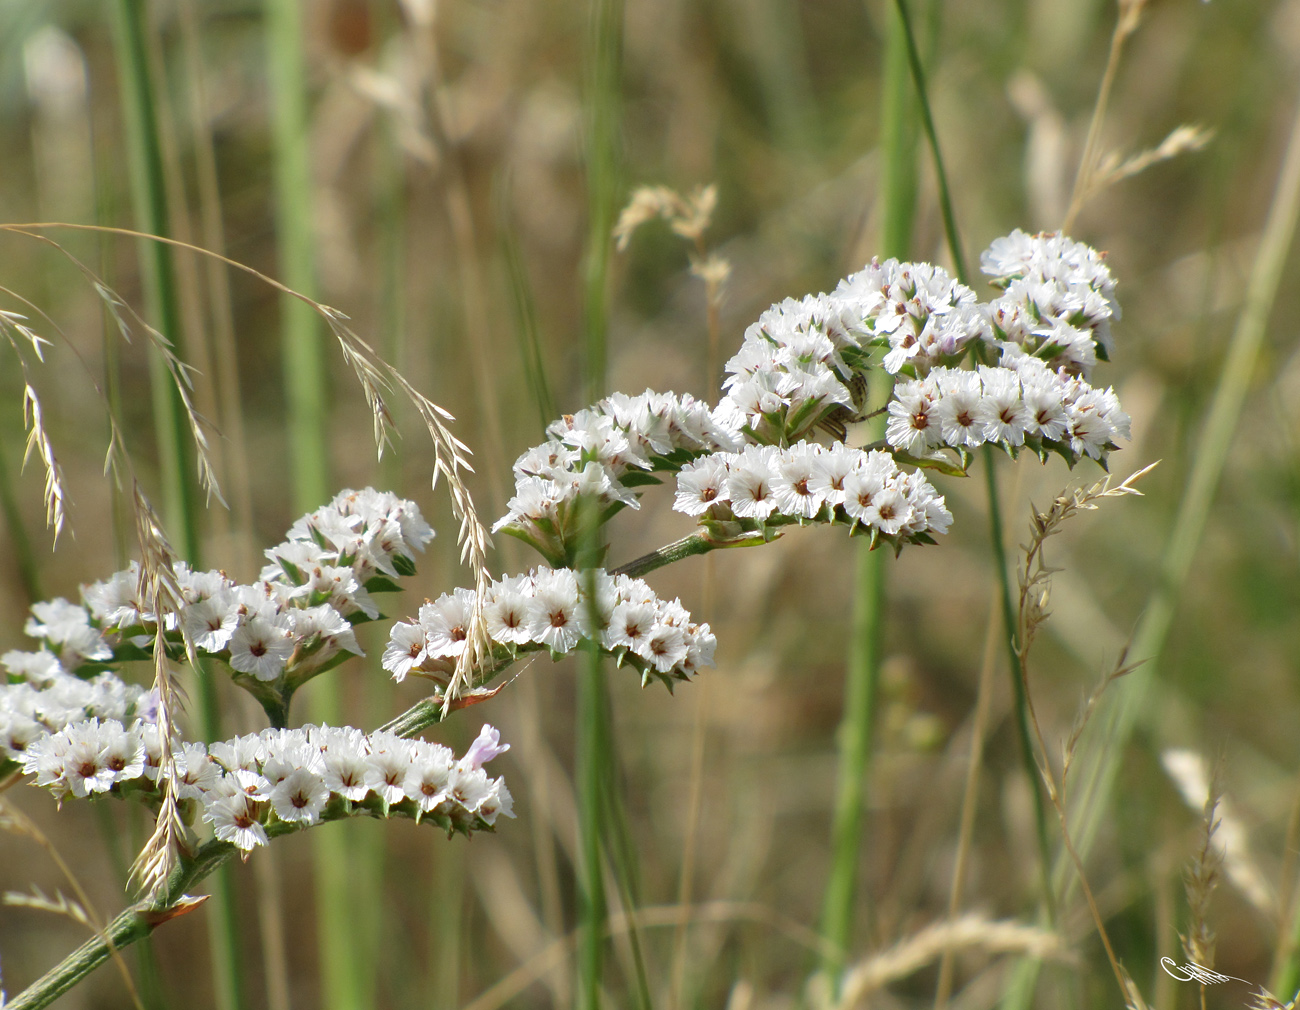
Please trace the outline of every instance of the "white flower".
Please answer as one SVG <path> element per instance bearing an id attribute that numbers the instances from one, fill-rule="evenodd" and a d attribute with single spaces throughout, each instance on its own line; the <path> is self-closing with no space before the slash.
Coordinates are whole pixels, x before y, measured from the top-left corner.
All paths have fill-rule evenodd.
<path id="1" fill-rule="evenodd" d="M 562 569 L 557 571 L 543 570 L 536 573 L 534 595 L 529 608 L 529 633 L 531 640 L 547 646 L 557 653 L 566 653 L 572 650 L 584 636 L 584 617 L 576 577 L 571 570 Z"/>
<path id="2" fill-rule="evenodd" d="M 944 441 L 949 445 L 956 447 L 976 448 L 984 442 L 984 425 L 978 418 L 981 399 L 980 385 L 977 373 L 944 369 L 936 369 L 934 374 L 938 380 L 941 394 L 934 408 L 934 415 L 938 420 Z"/>
<path id="3" fill-rule="evenodd" d="M 911 518 L 912 508 L 905 494 L 895 487 L 886 487 L 872 497 L 871 504 L 864 509 L 861 519 L 864 523 L 878 528 L 883 534 L 892 535 L 898 532 Z"/>
<path id="4" fill-rule="evenodd" d="M 181 799 L 191 798 L 203 800 L 207 793 L 215 789 L 222 776 L 221 768 L 209 759 L 206 748 L 203 743 L 185 743 L 174 752 L 176 772 L 177 795 Z M 141 747 L 141 764 L 143 764 L 143 751 Z"/>
<path id="5" fill-rule="evenodd" d="M 412 753 L 410 765 L 403 786 L 403 792 L 414 801 L 422 813 L 430 813 L 450 797 L 454 772 L 457 767 L 451 750 L 442 746 L 421 741 Z"/>
<path id="6" fill-rule="evenodd" d="M 930 446 L 938 445 L 942 440 L 941 426 L 938 417 L 934 415 L 934 403 L 925 384 L 918 381 L 901 383 L 895 387 L 894 396 L 887 407 L 889 415 L 886 438 L 890 445 L 916 456 L 922 455 Z"/>
<path id="7" fill-rule="evenodd" d="M 56 656 L 51 652 L 44 650 L 33 652 L 23 652 L 12 650 L 0 657 L 0 662 L 10 674 L 22 677 L 35 686 L 42 687 L 49 686 L 56 679 L 67 674 Z"/>
<path id="8" fill-rule="evenodd" d="M 844 502 L 844 481 L 859 462 L 862 455 L 861 451 L 841 443 L 835 443 L 828 449 L 813 456 L 811 476 L 808 483 L 811 492 L 833 507 Z"/>
<path id="9" fill-rule="evenodd" d="M 419 623 L 425 634 L 427 655 L 433 658 L 455 658 L 465 650 L 469 626 L 475 604 L 475 594 L 470 590 L 458 588 L 450 595 L 445 594 L 433 603 L 423 605 L 419 612 Z"/>
<path id="10" fill-rule="evenodd" d="M 411 742 L 391 735 L 377 733 L 371 737 L 371 752 L 367 760 L 366 785 L 379 796 L 385 807 L 402 802 L 407 796 L 404 787 L 411 760 Z"/>
<path id="11" fill-rule="evenodd" d="M 622 647 L 638 653 L 655 629 L 658 620 L 656 608 L 652 602 L 622 602 L 615 607 L 608 626 L 602 636 L 602 644 L 609 649 Z"/>
<path id="12" fill-rule="evenodd" d="M 419 668 L 427 657 L 427 642 L 424 628 L 418 624 L 399 622 L 394 624 L 390 631 L 389 642 L 382 659 L 382 668 L 392 673 L 394 680 L 401 683 L 412 670 Z"/>
<path id="13" fill-rule="evenodd" d="M 979 372 L 983 394 L 977 412 L 977 418 L 983 425 L 983 436 L 989 442 L 1003 442 L 1015 446 L 1023 444 L 1025 432 L 1030 423 L 1030 413 L 1023 400 L 1020 380 L 1015 373 L 1007 369 L 981 366 Z"/>
<path id="14" fill-rule="evenodd" d="M 682 468 L 677 477 L 677 489 L 674 500 L 674 510 L 690 515 L 700 515 L 716 503 L 727 502 L 726 481 L 728 470 L 727 463 L 721 454 L 704 457 Z"/>
<path id="15" fill-rule="evenodd" d="M 770 447 L 749 446 L 729 464 L 726 489 L 733 513 L 740 517 L 766 519 L 776 507 L 772 486 L 775 451 Z"/>
<path id="16" fill-rule="evenodd" d="M 349 746 L 332 745 L 323 753 L 323 779 L 329 790 L 353 802 L 364 800 L 369 791 L 367 776 L 369 765 L 363 743 Z"/>
<path id="17" fill-rule="evenodd" d="M 813 485 L 816 451 L 805 441 L 782 452 L 774 472 L 771 484 L 775 510 L 784 515 L 806 518 L 813 518 L 820 510 L 824 501 Z"/>
<path id="18" fill-rule="evenodd" d="M 230 657 L 229 664 L 234 670 L 251 674 L 261 681 L 274 680 L 279 676 L 295 649 L 295 643 L 289 631 L 278 623 L 261 617 L 255 617 L 244 622 L 233 634 L 229 643 Z"/>
<path id="19" fill-rule="evenodd" d="M 277 816 L 284 821 L 298 822 L 309 825 L 317 823 L 321 812 L 328 800 L 330 791 L 321 775 L 305 767 L 299 767 L 292 771 L 275 785 L 268 797 Z"/>
<path id="20" fill-rule="evenodd" d="M 531 640 L 529 628 L 529 583 L 524 577 L 514 577 L 495 583 L 484 607 L 484 618 L 489 635 L 494 641 L 516 645 L 526 644 Z"/>
<path id="21" fill-rule="evenodd" d="M 681 627 L 668 624 L 659 624 L 635 651 L 659 672 L 666 673 L 686 658 L 688 652 L 686 635 Z"/>
<path id="22" fill-rule="evenodd" d="M 268 839 L 265 830 L 260 822 L 257 802 L 235 784 L 225 785 L 230 780 L 222 780 L 223 788 L 210 793 L 203 817 L 212 824 L 215 838 L 233 844 L 246 855 L 256 846 L 267 844 Z"/>
<path id="23" fill-rule="evenodd" d="M 503 778 L 498 778 L 490 781 L 488 788 L 478 799 L 477 816 L 489 825 L 493 825 L 499 815 L 514 817 L 512 796 L 506 786 Z"/>
<path id="24" fill-rule="evenodd" d="M 226 594 L 219 594 L 189 605 L 183 611 L 183 626 L 186 634 L 197 648 L 210 653 L 218 653 L 226 648 L 239 622 L 239 615 Z"/>

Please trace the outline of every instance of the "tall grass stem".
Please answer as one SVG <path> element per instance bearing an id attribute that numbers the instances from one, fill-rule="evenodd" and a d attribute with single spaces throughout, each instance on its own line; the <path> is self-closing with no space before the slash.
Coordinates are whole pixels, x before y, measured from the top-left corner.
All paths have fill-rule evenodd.
<path id="1" fill-rule="evenodd" d="M 312 208 L 313 181 L 309 163 L 310 128 L 301 23 L 302 6 L 295 0 L 265 0 L 264 9 L 268 82 L 272 108 L 273 168 L 279 267 L 284 282 L 294 290 L 314 296 L 317 291 Z M 281 298 L 281 348 L 295 512 L 310 511 L 328 500 L 327 377 L 320 327 L 314 313 L 297 299 Z M 371 1004 L 371 994 L 365 991 L 365 970 L 352 934 L 353 917 L 348 898 L 350 832 L 343 828 L 315 833 L 313 846 L 319 957 L 323 1005 L 332 1010 L 359 1010 Z M 336 725 L 341 722 L 342 704 L 339 679 L 324 678 L 313 688 L 310 710 L 314 721 Z"/>

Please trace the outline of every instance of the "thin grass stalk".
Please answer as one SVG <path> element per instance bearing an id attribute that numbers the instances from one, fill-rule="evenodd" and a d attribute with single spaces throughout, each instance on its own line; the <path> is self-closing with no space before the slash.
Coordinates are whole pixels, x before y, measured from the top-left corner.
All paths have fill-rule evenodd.
<path id="1" fill-rule="evenodd" d="M 585 147 L 588 229 L 583 265 L 584 347 L 583 383 L 586 402 L 595 402 L 605 391 L 607 364 L 609 269 L 619 173 L 623 15 L 623 0 L 591 0 L 588 10 L 586 53 L 584 57 L 586 130 Z M 613 795 L 604 782 L 612 758 L 606 690 L 599 648 L 591 647 L 581 655 L 577 689 L 578 726 L 575 756 L 580 833 L 579 902 L 582 935 L 578 959 L 577 1004 L 580 1010 L 597 1010 L 601 1003 L 606 909 L 601 854 L 602 840 L 608 820 L 607 799 Z"/>
<path id="2" fill-rule="evenodd" d="M 583 263 L 584 349 L 585 401 L 594 402 L 604 394 L 607 365 L 607 337 L 611 238 L 616 218 L 620 168 L 620 143 L 623 0 L 590 0 L 586 61 L 586 148 L 585 157 L 588 216 L 588 233 Z"/>
<path id="3" fill-rule="evenodd" d="M 117 0 L 114 21 L 115 52 L 122 83 L 122 97 L 129 144 L 133 201 L 140 230 L 165 237 L 171 234 L 155 75 L 150 57 L 148 8 L 144 0 Z M 180 553 L 194 568 L 201 568 L 197 489 L 191 476 L 193 463 L 182 398 L 158 353 L 150 351 L 149 361 L 159 452 L 170 524 L 180 531 Z M 214 989 L 220 1010 L 233 1010 L 242 1005 L 243 975 L 238 950 L 232 883 L 225 870 L 214 880 L 212 920 L 209 935 Z M 150 241 L 141 253 L 151 313 L 161 331 L 170 338 L 178 354 L 183 354 L 182 318 L 170 247 Z M 196 694 L 196 715 L 207 740 L 221 738 L 214 679 L 196 664 L 201 689 Z"/>
<path id="4" fill-rule="evenodd" d="M 280 272 L 287 286 L 313 296 L 317 291 L 312 220 L 312 178 L 309 165 L 310 134 L 301 23 L 301 5 L 295 0 L 267 0 L 264 7 L 268 80 L 272 104 L 274 149 L 273 165 Z M 315 314 L 297 299 L 281 299 L 281 339 L 294 505 L 297 512 L 312 510 L 328 499 L 327 386 L 322 336 Z M 324 1005 L 332 1010 L 354 1010 L 369 1004 L 358 947 L 353 938 L 352 910 L 348 900 L 349 834 L 345 828 L 317 833 L 313 841 L 319 960 Z M 321 723 L 340 724 L 342 707 L 339 679 L 326 678 L 312 690 L 311 717 Z"/>
<path id="5" fill-rule="evenodd" d="M 995 466 L 995 456 L 986 445 L 983 456 L 990 521 L 990 539 L 997 581 L 1001 592 L 1004 631 L 1015 695 L 1016 716 L 1022 763 L 1029 779 L 1034 802 L 1035 827 L 1043 885 L 1043 899 L 1048 915 L 1049 927 L 1054 920 L 1054 901 L 1051 879 L 1052 858 L 1047 831 L 1047 816 L 1029 730 L 1029 719 L 1015 643 L 1015 622 Z M 896 0 L 924 129 L 934 161 L 939 200 L 947 242 L 957 278 L 969 286 L 970 280 L 954 214 L 944 163 L 929 103 L 924 71 L 907 11 L 906 0 Z"/>

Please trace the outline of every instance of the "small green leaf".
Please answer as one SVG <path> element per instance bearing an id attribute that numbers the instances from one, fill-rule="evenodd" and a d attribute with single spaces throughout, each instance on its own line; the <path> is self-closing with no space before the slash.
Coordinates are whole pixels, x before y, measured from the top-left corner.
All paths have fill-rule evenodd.
<path id="1" fill-rule="evenodd" d="M 953 462 L 950 458 L 940 454 L 924 457 L 917 457 L 897 449 L 893 454 L 896 463 L 907 465 L 912 465 L 922 469 L 931 469 L 949 476 L 958 477 L 964 477 L 968 476 L 967 470 Z"/>
<path id="2" fill-rule="evenodd" d="M 392 556 L 392 565 L 399 575 L 407 577 L 416 575 L 416 566 L 413 559 L 399 553 Z"/>

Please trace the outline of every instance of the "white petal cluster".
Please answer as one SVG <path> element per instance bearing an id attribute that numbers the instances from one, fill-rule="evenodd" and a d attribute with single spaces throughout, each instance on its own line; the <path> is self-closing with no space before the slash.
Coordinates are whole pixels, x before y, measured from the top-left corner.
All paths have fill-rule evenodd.
<path id="1" fill-rule="evenodd" d="M 684 679 L 712 663 L 716 641 L 707 624 L 696 624 L 678 600 L 662 601 L 643 580 L 603 572 L 578 573 L 570 569 L 540 569 L 490 584 L 483 607 L 489 635 L 505 656 L 546 647 L 555 657 L 573 650 L 581 641 L 594 639 L 621 664 L 628 663 L 643 672 L 643 682 L 652 676 L 665 680 Z M 399 682 L 412 673 L 440 676 L 450 673 L 464 645 L 475 595 L 471 590 L 459 589 L 421 607 L 416 621 L 394 624 L 382 664 Z M 594 608 L 589 596 L 590 585 L 595 587 Z"/>
<path id="2" fill-rule="evenodd" d="M 178 797 L 198 802 L 216 837 L 246 852 L 268 841 L 267 827 L 277 820 L 307 827 L 320 822 L 328 805 L 346 803 L 345 814 L 361 804 L 367 812 L 431 819 L 446 827 L 467 830 L 492 826 L 499 815 L 514 816 L 512 798 L 502 778 L 490 779 L 482 766 L 506 750 L 493 726 L 484 726 L 478 738 L 459 761 L 448 747 L 421 740 L 409 740 L 382 731 L 368 735 L 349 727 L 309 726 L 293 730 L 270 729 L 206 747 L 201 743 L 184 744 L 174 750 Z M 22 758 L 23 770 L 61 799 L 115 791 L 121 794 L 136 790 L 147 798 L 157 787 L 159 755 L 156 726 L 139 720 L 128 726 L 114 719 L 79 721 L 31 742 Z"/>
<path id="3" fill-rule="evenodd" d="M 801 300 L 787 299 L 771 307 L 746 329 L 741 349 L 726 364 L 725 394 L 715 415 L 729 427 L 767 438 L 785 434 L 792 438 L 813 425 L 826 408 L 838 405 L 853 415 L 861 405 L 854 400 L 854 366 L 844 358 L 843 352 L 859 346 L 854 332 L 861 322 L 850 304 L 832 295 L 808 295 Z"/>
<path id="4" fill-rule="evenodd" d="M 942 446 L 970 450 L 988 442 L 1014 448 L 1027 444 L 1057 449 L 1073 459 L 1085 456 L 1102 461 L 1118 437 L 1129 437 L 1130 420 L 1111 388 L 1097 389 L 1063 369 L 1054 370 L 1013 344 L 1006 344 L 1000 367 L 980 366 L 977 372 L 938 367 L 923 378 L 898 384 L 890 405 L 886 438 L 891 446 L 918 457 Z"/>
<path id="5" fill-rule="evenodd" d="M 715 453 L 683 468 L 679 474 L 674 508 L 687 514 L 718 519 L 738 518 L 770 522 L 776 517 L 797 521 L 840 521 L 901 543 L 922 534 L 945 533 L 953 520 L 942 499 L 921 473 L 902 473 L 890 454 L 877 450 L 865 451 L 838 443 L 828 446 L 802 441 L 791 447 L 749 446 L 739 453 Z"/>
<path id="6" fill-rule="evenodd" d="M 832 296 L 842 304 L 846 313 L 860 320 L 856 328 L 878 341 L 884 341 L 890 347 L 882 362 L 888 373 L 922 375 L 930 368 L 959 356 L 972 340 L 983 338 L 990 330 L 986 319 L 977 306 L 975 293 L 939 267 L 924 263 L 905 263 L 892 258 L 883 262 L 876 260 L 840 282 Z"/>
<path id="7" fill-rule="evenodd" d="M 1088 379 L 1100 353 L 1108 360 L 1112 349 L 1110 320 L 1120 318 L 1120 308 L 1114 293 L 1116 284 L 1105 262 L 1105 254 L 1057 233 L 1029 235 L 1019 230 L 995 241 L 981 256 L 981 268 L 1005 294 L 985 307 L 996 341 L 1011 341 L 1057 366 Z"/>
<path id="8" fill-rule="evenodd" d="M 516 495 L 508 502 L 509 511 L 493 526 L 493 531 L 513 528 L 540 542 L 560 540 L 572 518 L 570 506 L 578 497 L 591 497 L 603 508 L 612 505 L 640 506 L 635 493 L 622 479 L 631 471 L 645 472 L 675 465 L 667 458 L 677 453 L 693 454 L 738 446 L 742 440 L 715 419 L 708 406 L 689 395 L 661 394 L 649 390 L 638 396 L 616 394 L 587 409 L 563 417 L 548 427 L 548 441 L 523 453 L 514 464 Z"/>
<path id="9" fill-rule="evenodd" d="M 379 613 L 364 588 L 376 575 L 392 579 L 414 573 L 414 552 L 422 552 L 434 534 L 414 502 L 368 487 L 360 491 L 348 489 L 337 494 L 330 504 L 302 517 L 290 529 L 285 542 L 264 552 L 272 563 L 260 573 L 263 581 L 286 582 L 294 586 L 294 595 L 318 603 L 327 601 L 345 616 L 360 612 L 372 619 Z"/>
<path id="10" fill-rule="evenodd" d="M 43 735 L 61 730 L 69 723 L 94 718 L 126 721 L 151 707 L 152 695 L 143 688 L 125 683 L 111 673 L 103 672 L 87 680 L 66 672 L 53 653 L 42 650 L 28 653 L 12 651 L 0 656 L 0 662 L 8 672 L 11 683 L 0 683 L 0 765 L 6 760 L 21 760 L 29 745 Z"/>
<path id="11" fill-rule="evenodd" d="M 74 604 L 61 597 L 52 601 L 39 602 L 32 605 L 32 616 L 26 623 L 24 630 L 27 635 L 44 640 L 46 647 L 66 670 L 74 670 L 87 662 L 102 662 L 112 658 L 112 649 L 90 622 L 90 615 L 84 607 Z"/>

